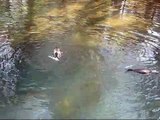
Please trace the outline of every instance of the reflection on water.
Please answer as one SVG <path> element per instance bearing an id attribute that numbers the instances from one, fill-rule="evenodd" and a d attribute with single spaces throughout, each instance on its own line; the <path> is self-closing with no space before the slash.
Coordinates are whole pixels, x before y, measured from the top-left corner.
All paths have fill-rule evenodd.
<path id="1" fill-rule="evenodd" d="M 18 53 L 18 64 L 15 62 L 9 63 L 7 58 L 1 57 L 5 62 L 15 66 L 14 70 L 20 70 L 13 75 L 21 76 L 16 78 L 19 82 L 15 84 L 17 89 L 15 96 L 9 97 L 8 103 L 0 102 L 0 118 L 76 118 L 134 118 L 159 118 L 159 96 L 159 75 L 153 75 L 147 76 L 131 73 L 125 73 L 125 66 L 132 65 L 136 67 L 155 69 L 159 69 L 159 29 L 160 25 L 159 18 L 160 5 L 158 1 L 146 0 L 88 0 L 41 0 L 37 1 L 31 0 L 25 0 L 21 1 L 17 0 L 13 1 L 5 0 L 7 1 L 0 1 L 0 13 L 2 17 L 0 19 L 0 31 L 8 31 L 8 36 L 11 41 L 11 46 L 6 46 L 7 50 L 11 48 L 17 51 L 22 51 Z M 53 47 L 60 46 L 64 53 L 60 62 L 55 62 L 47 57 L 52 54 Z"/>

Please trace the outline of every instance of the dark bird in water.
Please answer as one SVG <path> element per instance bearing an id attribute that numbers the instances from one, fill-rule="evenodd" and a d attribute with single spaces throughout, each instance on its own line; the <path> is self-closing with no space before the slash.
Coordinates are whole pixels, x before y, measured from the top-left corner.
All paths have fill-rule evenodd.
<path id="1" fill-rule="evenodd" d="M 135 69 L 129 68 L 131 69 L 127 69 L 127 72 L 131 71 L 142 74 L 148 75 L 152 73 L 158 74 L 160 72 L 156 70 L 142 69 Z"/>

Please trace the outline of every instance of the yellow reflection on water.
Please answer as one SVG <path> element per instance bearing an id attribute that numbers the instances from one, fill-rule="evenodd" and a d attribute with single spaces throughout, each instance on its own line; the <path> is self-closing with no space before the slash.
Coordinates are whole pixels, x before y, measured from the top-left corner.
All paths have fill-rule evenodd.
<path id="1" fill-rule="evenodd" d="M 37 31 L 41 32 L 49 28 L 50 26 L 51 25 L 47 23 L 49 23 L 49 20 L 44 18 L 36 18 L 35 21 L 36 25 L 37 23 L 36 29 L 37 27 Z"/>
<path id="2" fill-rule="evenodd" d="M 71 96 L 70 97 L 66 97 L 62 100 L 56 104 L 56 110 L 58 111 L 58 115 L 59 114 L 63 117 L 61 118 L 65 117 L 69 117 L 70 114 L 74 112 L 74 109 Z"/>
<path id="3" fill-rule="evenodd" d="M 128 27 L 128 26 L 137 22 L 137 18 L 135 16 L 131 15 L 123 15 L 121 18 L 118 14 L 117 16 L 112 16 L 114 17 L 108 18 L 105 22 L 105 23 L 113 27 Z"/>

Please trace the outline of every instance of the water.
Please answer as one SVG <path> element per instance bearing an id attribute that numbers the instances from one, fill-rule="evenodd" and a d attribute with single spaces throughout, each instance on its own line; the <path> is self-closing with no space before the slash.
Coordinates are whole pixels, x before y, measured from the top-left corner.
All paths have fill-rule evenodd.
<path id="1" fill-rule="evenodd" d="M 160 25 L 159 18 L 160 4 L 158 1 L 146 0 L 128 0 L 124 1 L 120 0 L 68 0 L 41 0 L 37 1 L 31 0 L 25 0 L 21 1 L 17 0 L 12 1 L 6 0 L 7 1 L 0 0 L 0 13 L 2 17 L 0 19 L 0 30 L 2 35 L 6 35 L 9 37 L 2 40 L 9 41 L 10 45 L 6 46 L 4 50 L 0 52 L 2 54 L 6 53 L 3 51 L 13 49 L 8 53 L 13 54 L 12 51 L 16 53 L 13 57 L 15 61 L 10 62 L 8 57 L 1 57 L 5 63 L 11 65 L 16 72 L 13 73 L 16 77 L 8 79 L 15 79 L 15 82 L 9 86 L 13 86 L 17 89 L 11 90 L 12 94 L 2 92 L 0 104 L 0 118 L 13 118 L 17 119 L 30 118 L 89 118 L 98 118 L 96 119 L 108 118 L 135 119 L 140 118 L 144 119 L 149 118 L 160 118 L 159 113 L 160 109 L 159 102 L 159 75 L 152 74 L 148 76 L 125 72 L 125 67 L 131 65 L 135 68 L 147 68 L 160 70 L 159 65 L 159 29 Z M 60 62 L 55 62 L 47 56 L 51 55 L 53 48 L 59 46 L 64 53 Z M 10 70 L 4 66 L 5 69 Z M 5 75 L 9 76 L 7 72 Z"/>

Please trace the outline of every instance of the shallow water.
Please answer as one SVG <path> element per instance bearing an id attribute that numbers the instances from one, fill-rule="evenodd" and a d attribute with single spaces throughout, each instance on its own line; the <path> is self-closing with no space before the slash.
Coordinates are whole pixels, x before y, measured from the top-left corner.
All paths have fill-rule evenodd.
<path id="1" fill-rule="evenodd" d="M 16 91 L 14 96 L 7 96 L 7 102 L 1 100 L 0 107 L 0 118 L 13 118 L 17 119 L 28 118 L 96 118 L 98 119 L 107 118 L 135 119 L 140 118 L 159 118 L 159 86 L 159 75 L 152 74 L 148 76 L 125 72 L 125 67 L 131 65 L 135 68 L 147 68 L 159 70 L 159 40 L 160 36 L 159 31 L 160 23 L 159 19 L 160 5 L 159 1 L 145 0 L 128 0 L 124 1 L 120 0 L 59 0 L 41 0 L 37 1 L 31 0 L 2 1 L 0 3 L 0 13 L 2 17 L 0 19 L 0 31 L 6 31 L 11 44 L 7 49 L 13 49 L 18 52 L 18 62 L 14 64 L 19 71 L 17 75 Z M 59 63 L 47 57 L 52 53 L 53 48 L 58 46 L 63 50 L 63 55 Z M 5 57 L 3 58 L 6 63 L 13 64 L 8 62 Z M 0 99 L 6 99 L 6 95 Z"/>

